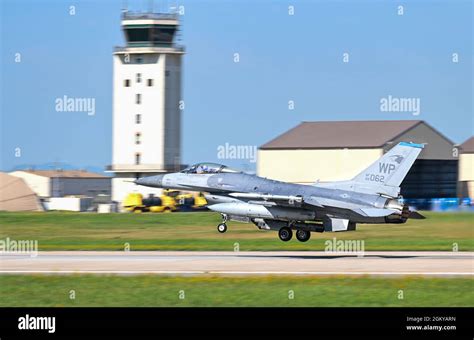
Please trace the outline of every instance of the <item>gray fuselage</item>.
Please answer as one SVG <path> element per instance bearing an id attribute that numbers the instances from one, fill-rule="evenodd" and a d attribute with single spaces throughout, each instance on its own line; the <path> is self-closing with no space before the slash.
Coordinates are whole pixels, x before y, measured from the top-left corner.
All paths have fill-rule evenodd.
<path id="1" fill-rule="evenodd" d="M 321 220 L 326 216 L 330 216 L 347 219 L 357 223 L 383 223 L 385 218 L 377 217 L 365 217 L 354 213 L 351 209 L 362 208 L 384 208 L 390 200 L 382 195 L 361 193 L 347 190 L 324 188 L 314 185 L 305 185 L 289 183 L 268 179 L 244 173 L 189 174 L 185 173 L 173 173 L 148 177 L 137 180 L 137 184 L 168 189 L 175 189 L 191 191 L 201 191 L 211 193 L 207 197 L 209 204 L 219 203 L 238 200 L 227 195 L 236 192 L 275 195 L 300 196 L 305 198 L 305 200 L 312 199 L 325 203 L 323 208 L 305 204 L 298 206 L 288 204 L 288 208 L 310 210 L 315 212 L 315 220 Z M 246 199 L 238 199 L 242 201 L 249 201 Z"/>

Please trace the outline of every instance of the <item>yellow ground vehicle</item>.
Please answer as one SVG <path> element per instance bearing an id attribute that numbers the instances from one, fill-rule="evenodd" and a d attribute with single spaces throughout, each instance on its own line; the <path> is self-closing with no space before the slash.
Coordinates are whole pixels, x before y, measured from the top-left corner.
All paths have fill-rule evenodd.
<path id="1" fill-rule="evenodd" d="M 202 210 L 206 209 L 207 202 L 202 193 L 178 193 L 175 198 L 178 205 L 180 211 L 198 210 Z"/>
<path id="2" fill-rule="evenodd" d="M 151 195 L 144 199 L 141 193 L 130 193 L 125 199 L 123 203 L 124 209 L 131 212 L 170 212 L 178 210 L 182 211 L 203 210 L 207 202 L 202 193 L 193 194 L 187 193 L 182 193 L 176 190 L 164 190 L 161 196 L 153 196 Z"/>
<path id="3" fill-rule="evenodd" d="M 155 196 L 151 195 L 146 198 L 143 198 L 143 195 L 139 193 L 131 193 L 124 199 L 123 205 L 124 209 L 131 212 L 138 212 L 136 213 L 145 212 L 171 212 L 177 210 L 175 199 L 165 194 L 160 196 Z"/>

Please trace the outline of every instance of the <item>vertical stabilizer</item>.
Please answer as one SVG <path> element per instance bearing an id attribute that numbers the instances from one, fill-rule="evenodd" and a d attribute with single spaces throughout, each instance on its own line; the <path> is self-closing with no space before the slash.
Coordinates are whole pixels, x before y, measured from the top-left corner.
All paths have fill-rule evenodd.
<path id="1" fill-rule="evenodd" d="M 354 182 L 375 185 L 382 185 L 394 187 L 399 187 L 421 151 L 425 146 L 422 144 L 400 142 L 375 162 L 359 174 L 353 179 Z"/>

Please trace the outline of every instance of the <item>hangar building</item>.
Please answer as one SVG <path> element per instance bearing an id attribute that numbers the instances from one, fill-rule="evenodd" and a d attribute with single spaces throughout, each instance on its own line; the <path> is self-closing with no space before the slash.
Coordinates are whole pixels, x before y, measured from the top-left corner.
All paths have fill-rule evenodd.
<path id="1" fill-rule="evenodd" d="M 456 197 L 458 168 L 458 161 L 453 142 L 422 120 L 388 120 L 386 121 L 337 121 L 303 122 L 260 147 L 258 153 L 257 171 L 259 176 L 295 183 L 308 184 L 316 182 L 347 180 L 354 177 L 400 141 L 419 143 L 427 143 L 402 184 L 401 194 L 406 198 Z"/>
<path id="2" fill-rule="evenodd" d="M 37 195 L 28 186 L 23 179 L 1 172 L 0 173 L 0 211 L 43 211 L 43 208 Z"/>
<path id="3" fill-rule="evenodd" d="M 469 198 L 474 199 L 474 136 L 466 141 L 460 145 L 459 165 L 459 194 L 460 198 Z"/>

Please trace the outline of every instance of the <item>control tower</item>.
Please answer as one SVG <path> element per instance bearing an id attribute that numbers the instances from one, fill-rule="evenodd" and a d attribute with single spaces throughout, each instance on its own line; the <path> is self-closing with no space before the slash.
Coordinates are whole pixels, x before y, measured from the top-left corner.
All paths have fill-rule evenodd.
<path id="1" fill-rule="evenodd" d="M 112 165 L 107 169 L 115 174 L 112 183 L 112 199 L 121 202 L 130 192 L 140 192 L 145 195 L 157 192 L 151 188 L 136 186 L 132 181 L 140 177 L 179 170 L 181 166 L 181 73 L 184 48 L 175 44 L 176 37 L 179 27 L 178 14 L 166 13 L 137 13 L 123 12 L 121 24 L 127 46 L 115 48 L 113 55 L 113 152 Z"/>

